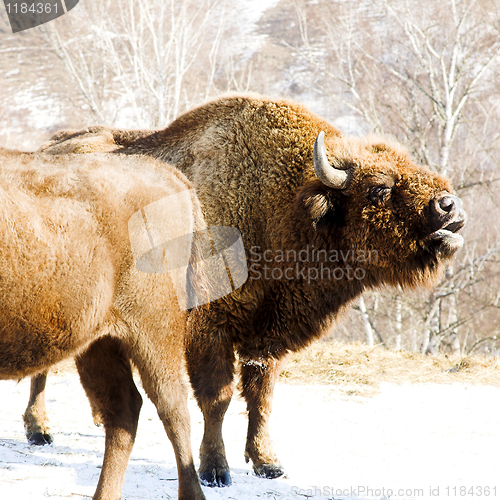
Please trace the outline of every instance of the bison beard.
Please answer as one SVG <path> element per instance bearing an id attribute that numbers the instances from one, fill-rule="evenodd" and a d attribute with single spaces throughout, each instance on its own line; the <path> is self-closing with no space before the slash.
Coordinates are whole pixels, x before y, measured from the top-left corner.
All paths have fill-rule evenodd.
<path id="1" fill-rule="evenodd" d="M 227 97 L 204 105 L 185 114 L 162 131 L 124 131 L 96 127 L 79 132 L 62 132 L 43 148 L 48 152 L 85 152 L 99 149 L 118 153 L 151 155 L 174 164 L 194 183 L 208 225 L 233 226 L 241 231 L 247 252 L 253 247 L 276 254 L 285 251 L 299 252 L 305 248 L 346 253 L 350 251 L 378 257 L 363 263 L 363 279 L 286 279 L 284 272 L 274 274 L 275 279 L 250 280 L 229 296 L 192 311 L 188 319 L 187 355 L 190 378 L 205 420 L 205 430 L 200 450 L 200 475 L 205 484 L 225 486 L 231 482 L 222 436 L 222 422 L 233 392 L 236 359 L 240 367 L 241 389 L 247 403 L 249 423 L 245 455 L 258 475 L 273 478 L 285 473 L 272 448 L 268 427 L 274 383 L 287 353 L 299 350 L 321 335 L 365 289 L 385 284 L 405 287 L 430 286 L 439 279 L 443 266 L 462 245 L 462 237 L 456 233 L 465 224 L 465 211 L 446 179 L 412 162 L 402 147 L 379 138 L 347 139 L 328 123 L 301 106 L 287 101 L 252 97 Z M 330 263 L 330 268 L 347 271 L 347 262 Z M 273 261 L 273 265 L 282 270 L 290 263 Z M 312 269 L 318 262 L 304 262 L 305 268 Z"/>

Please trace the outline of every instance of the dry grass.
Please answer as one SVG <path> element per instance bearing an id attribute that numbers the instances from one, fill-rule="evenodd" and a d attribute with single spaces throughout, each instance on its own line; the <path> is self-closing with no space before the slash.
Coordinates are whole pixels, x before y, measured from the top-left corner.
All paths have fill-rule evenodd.
<path id="1" fill-rule="evenodd" d="M 314 343 L 306 350 L 291 356 L 287 365 L 280 376 L 280 381 L 295 384 L 328 384 L 347 394 L 369 395 L 376 392 L 381 382 L 399 383 L 451 383 L 455 382 L 473 384 L 500 385 L 500 359 L 478 356 L 463 357 L 447 355 L 427 356 L 414 352 L 388 350 L 380 346 L 371 347 L 360 343 L 344 343 L 331 341 Z"/>
<path id="2" fill-rule="evenodd" d="M 77 373 L 74 360 L 73 358 L 68 358 L 51 367 L 49 371 L 49 375 L 53 376 L 54 375 L 59 375 L 64 376 L 70 373 Z"/>

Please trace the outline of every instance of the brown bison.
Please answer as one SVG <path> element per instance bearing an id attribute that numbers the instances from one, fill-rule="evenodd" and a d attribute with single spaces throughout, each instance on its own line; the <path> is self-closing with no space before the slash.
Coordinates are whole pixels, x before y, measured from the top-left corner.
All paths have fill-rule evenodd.
<path id="1" fill-rule="evenodd" d="M 192 458 L 184 356 L 186 312 L 179 294 L 182 284 L 174 283 L 170 273 L 144 273 L 136 269 L 138 247 L 148 250 L 151 221 L 146 222 L 146 208 L 167 199 L 171 209 L 163 221 L 173 236 L 193 233 L 203 228 L 203 216 L 189 183 L 179 171 L 151 158 L 98 155 L 56 157 L 42 154 L 21 154 L 0 150 L 0 375 L 0 379 L 18 379 L 38 373 L 67 357 L 74 357 L 82 384 L 91 403 L 98 413 L 105 427 L 105 449 L 103 465 L 94 499 L 119 499 L 124 475 L 135 437 L 142 400 L 132 378 L 131 361 L 138 368 L 145 391 L 154 403 L 175 451 L 179 477 L 179 499 L 204 499 Z M 203 283 L 196 244 L 189 249 L 193 262 L 188 271 L 193 282 Z"/>
<path id="2" fill-rule="evenodd" d="M 291 102 L 250 96 L 222 98 L 187 112 L 162 131 L 126 131 L 97 127 L 77 132 L 62 132 L 43 148 L 49 152 L 86 152 L 98 149 L 120 153 L 150 155 L 177 166 L 195 186 L 207 224 L 236 227 L 242 233 L 249 266 L 249 281 L 230 295 L 189 312 L 187 355 L 189 377 L 205 420 L 205 430 L 200 452 L 200 478 L 209 485 L 228 485 L 231 481 L 222 438 L 222 422 L 233 392 L 236 359 L 240 364 L 241 390 L 247 404 L 249 420 L 245 456 L 252 461 L 255 474 L 271 478 L 283 475 L 283 469 L 272 448 L 268 427 L 274 383 L 287 353 L 298 351 L 323 334 L 364 290 L 382 285 L 399 285 L 405 288 L 437 283 L 444 265 L 462 245 L 464 239 L 456 232 L 466 223 L 461 200 L 453 194 L 449 181 L 425 168 L 414 164 L 401 146 L 372 136 L 364 139 L 347 138 L 328 123 L 300 105 Z"/>

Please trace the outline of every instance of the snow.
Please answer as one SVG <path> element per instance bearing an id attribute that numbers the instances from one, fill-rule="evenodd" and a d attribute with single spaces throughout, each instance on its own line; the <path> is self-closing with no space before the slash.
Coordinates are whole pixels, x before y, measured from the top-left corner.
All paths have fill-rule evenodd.
<path id="1" fill-rule="evenodd" d="M 258 23 L 267 10 L 274 8 L 278 4 L 278 0 L 231 0 L 229 7 L 229 18 L 235 34 L 229 42 L 224 43 L 226 55 L 230 54 L 235 55 L 245 60 L 249 59 L 254 54 L 260 50 L 267 36 L 258 32 Z"/>
<path id="2" fill-rule="evenodd" d="M 500 387 L 457 385 L 382 385 L 378 394 L 368 398 L 349 394 L 328 386 L 297 386 L 277 384 L 271 428 L 276 450 L 288 472 L 288 479 L 268 480 L 255 477 L 243 459 L 246 419 L 244 402 L 237 397 L 232 402 L 224 424 L 225 443 L 234 483 L 230 488 L 203 488 L 208 500 L 225 499 L 347 499 L 495 498 L 500 496 L 500 477 L 498 473 L 500 442 Z M 47 401 L 55 443 L 50 446 L 38 447 L 27 445 L 21 416 L 27 403 L 30 381 L 4 381 L 0 386 L 2 405 L 0 416 L 0 487 L 2 500 L 77 499 L 91 498 L 98 480 L 104 445 L 103 429 L 93 425 L 89 406 L 76 374 L 70 372 L 48 377 Z M 138 434 L 126 475 L 122 499 L 177 499 L 177 476 L 173 452 L 152 403 L 145 396 Z M 193 450 L 197 451 L 203 431 L 202 418 L 194 400 L 190 399 Z"/>
<path id="3" fill-rule="evenodd" d="M 61 104 L 58 99 L 53 96 L 46 95 L 46 89 L 44 79 L 40 78 L 36 84 L 32 86 L 16 92 L 13 96 L 14 109 L 18 111 L 24 111 L 28 112 L 28 120 L 31 126 L 37 130 L 46 130 L 48 128 L 57 126 L 60 122 L 60 117 L 62 114 Z"/>

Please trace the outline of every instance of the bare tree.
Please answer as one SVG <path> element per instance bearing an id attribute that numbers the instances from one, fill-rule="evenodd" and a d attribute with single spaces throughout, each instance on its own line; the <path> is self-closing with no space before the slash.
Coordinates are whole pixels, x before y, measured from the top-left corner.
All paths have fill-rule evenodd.
<path id="1" fill-rule="evenodd" d="M 367 345 L 372 346 L 374 345 L 374 332 L 367 310 L 364 299 L 362 295 L 359 300 L 359 308 L 363 320 L 364 328 L 365 326 L 366 341 Z"/>
<path id="2" fill-rule="evenodd" d="M 108 1 L 87 3 L 74 10 L 74 15 L 61 18 L 43 28 L 44 34 L 73 80 L 97 120 L 102 123 L 139 127 L 163 127 L 189 106 L 219 92 L 216 82 L 220 67 L 231 54 L 220 54 L 221 41 L 225 32 L 226 7 L 224 0 L 151 0 L 119 0 L 115 2 Z M 240 76 L 235 68 L 229 76 L 235 82 Z"/>

